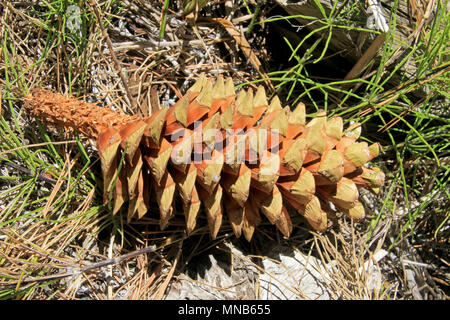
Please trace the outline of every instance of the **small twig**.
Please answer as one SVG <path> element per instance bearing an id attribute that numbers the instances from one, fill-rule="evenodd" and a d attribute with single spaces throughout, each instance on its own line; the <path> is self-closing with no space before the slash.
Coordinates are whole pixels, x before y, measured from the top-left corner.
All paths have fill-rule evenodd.
<path id="1" fill-rule="evenodd" d="M 142 254 L 151 253 L 155 252 L 157 250 L 156 246 L 152 245 L 145 248 L 141 250 L 136 251 L 120 256 L 119 257 L 106 260 L 86 266 L 79 269 L 79 273 L 81 273 L 89 271 L 93 269 L 99 268 L 113 264 L 118 264 L 125 260 L 129 259 Z"/>
<path id="2" fill-rule="evenodd" d="M 5 165 L 6 165 L 24 173 L 26 176 L 30 176 L 30 177 L 35 175 L 32 170 L 29 169 L 7 161 L 3 161 Z M 43 174 L 38 174 L 37 177 L 38 180 L 41 180 L 54 184 L 57 182 L 56 180 L 48 177 Z"/>

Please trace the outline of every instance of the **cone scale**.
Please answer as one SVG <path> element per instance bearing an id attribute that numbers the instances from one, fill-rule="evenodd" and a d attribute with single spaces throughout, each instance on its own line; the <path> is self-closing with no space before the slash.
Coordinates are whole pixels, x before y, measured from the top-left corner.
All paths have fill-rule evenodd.
<path id="1" fill-rule="evenodd" d="M 154 193 L 159 209 L 161 229 L 167 228 L 174 213 L 175 197 L 181 198 L 188 234 L 194 230 L 201 206 L 206 214 L 211 237 L 215 239 L 223 222 L 228 221 L 237 237 L 243 235 L 249 242 L 264 218 L 277 227 L 284 236 L 289 237 L 293 228 L 288 208 L 293 209 L 303 216 L 316 231 L 325 231 L 328 227 L 325 203 L 332 203 L 349 218 L 358 221 L 364 217 L 364 208 L 358 198 L 358 188 L 366 188 L 377 193 L 384 182 L 384 173 L 376 168 L 370 169 L 365 164 L 380 153 L 380 145 L 357 142 L 361 132 L 361 125 L 356 122 L 344 130 L 342 117 L 327 119 L 325 111 L 319 110 L 311 121 L 306 121 L 305 106 L 301 103 L 293 110 L 282 106 L 278 97 L 268 101 L 263 87 L 235 92 L 232 79 L 220 77 L 214 82 L 202 76 L 173 107 L 160 109 L 149 117 L 132 116 L 41 89 L 35 89 L 26 97 L 25 106 L 29 113 L 45 123 L 77 131 L 96 141 L 104 177 L 104 201 L 113 200 L 113 215 L 124 210 L 128 220 L 139 219 L 149 210 L 150 193 Z"/>

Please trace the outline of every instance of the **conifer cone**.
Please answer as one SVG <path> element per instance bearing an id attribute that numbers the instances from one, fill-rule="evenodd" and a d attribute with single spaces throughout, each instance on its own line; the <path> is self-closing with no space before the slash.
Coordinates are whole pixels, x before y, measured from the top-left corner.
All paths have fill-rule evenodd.
<path id="1" fill-rule="evenodd" d="M 287 237 L 292 233 L 292 223 L 287 208 L 292 208 L 304 217 L 316 231 L 327 230 L 327 212 L 331 203 L 349 218 L 357 221 L 364 218 L 364 208 L 359 200 L 358 188 L 365 188 L 377 193 L 384 182 L 384 173 L 376 168 L 368 169 L 366 163 L 378 155 L 381 149 L 378 143 L 369 145 L 365 142 L 356 142 L 361 133 L 360 123 L 354 123 L 344 130 L 342 118 L 335 116 L 327 120 L 325 111 L 319 111 L 311 121 L 306 121 L 305 106 L 301 102 L 292 110 L 288 107 L 283 108 L 276 95 L 269 103 L 262 85 L 254 93 L 252 89 L 242 90 L 236 95 L 232 79 L 219 76 L 215 83 L 202 76 L 174 106 L 160 109 L 149 117 L 132 116 L 40 89 L 33 90 L 26 100 L 26 107 L 32 115 L 47 123 L 72 129 L 96 140 L 103 173 L 105 203 L 111 191 L 113 195 L 113 215 L 126 208 L 128 220 L 141 217 L 148 212 L 150 192 L 154 192 L 159 208 L 161 229 L 166 228 L 174 214 L 174 197 L 179 196 L 183 205 L 187 232 L 194 230 L 201 205 L 205 209 L 211 237 L 215 239 L 226 214 L 236 237 L 243 235 L 249 242 L 263 215 Z M 123 166 L 118 165 L 123 158 Z"/>

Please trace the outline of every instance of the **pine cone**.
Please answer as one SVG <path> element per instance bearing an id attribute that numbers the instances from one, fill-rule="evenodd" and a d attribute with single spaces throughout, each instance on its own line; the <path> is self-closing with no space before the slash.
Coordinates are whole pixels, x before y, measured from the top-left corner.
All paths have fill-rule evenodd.
<path id="1" fill-rule="evenodd" d="M 96 140 L 104 177 L 104 197 L 106 203 L 109 193 L 113 193 L 114 215 L 128 202 L 128 221 L 144 216 L 149 209 L 150 190 L 154 190 L 159 207 L 161 229 L 165 229 L 173 215 L 173 204 L 176 190 L 182 201 L 188 234 L 195 228 L 197 215 L 202 204 L 207 216 L 211 237 L 216 238 L 225 212 L 236 236 L 243 234 L 249 242 L 261 219 L 261 211 L 287 238 L 292 231 L 292 223 L 287 209 L 287 205 L 299 212 L 316 231 L 327 230 L 327 212 L 331 204 L 356 222 L 364 217 L 364 208 L 359 201 L 358 187 L 364 187 L 376 193 L 384 182 L 384 174 L 376 168 L 368 169 L 364 165 L 380 153 L 380 145 L 376 143 L 369 146 L 366 142 L 356 142 L 361 132 L 360 124 L 356 122 L 343 131 L 343 119 L 337 116 L 327 119 L 325 111 L 319 111 L 312 120 L 306 123 L 305 105 L 301 102 L 292 112 L 288 106 L 283 109 L 276 95 L 269 104 L 263 86 L 254 94 L 252 89 L 242 90 L 236 95 L 232 79 L 219 77 L 214 85 L 203 75 L 173 107 L 161 109 L 149 117 L 131 116 L 40 89 L 35 90 L 27 97 L 25 105 L 31 114 L 43 121 L 75 130 Z M 125 162 L 120 166 L 121 158 Z"/>

